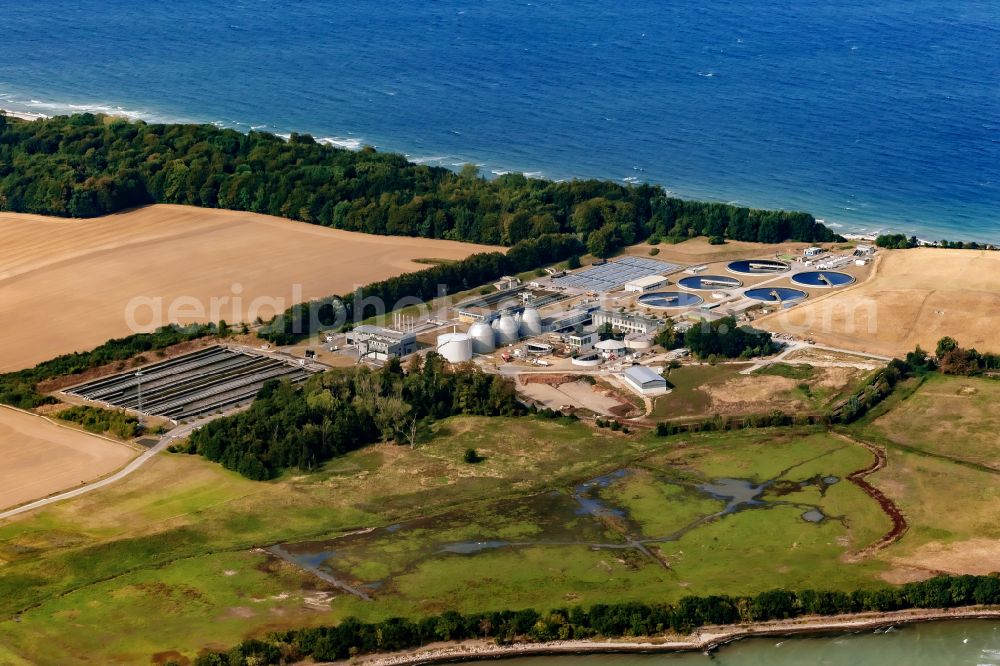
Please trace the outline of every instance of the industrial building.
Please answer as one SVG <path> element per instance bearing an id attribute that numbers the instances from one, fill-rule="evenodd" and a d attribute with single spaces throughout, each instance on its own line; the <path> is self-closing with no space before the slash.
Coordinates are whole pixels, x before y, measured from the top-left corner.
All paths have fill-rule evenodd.
<path id="1" fill-rule="evenodd" d="M 370 325 L 361 325 L 346 333 L 347 344 L 356 346 L 359 352 L 359 359 L 369 358 L 381 361 L 394 357 L 402 357 L 417 351 L 416 335 L 412 332 L 404 332 L 382 327 Z"/>
<path id="2" fill-rule="evenodd" d="M 647 276 L 667 274 L 680 269 L 678 265 L 640 257 L 626 256 L 611 262 L 595 263 L 590 268 L 552 280 L 553 284 L 560 287 L 569 287 L 594 292 L 606 292 L 615 290 L 630 282 Z"/>
<path id="3" fill-rule="evenodd" d="M 644 293 L 665 286 L 668 282 L 667 278 L 659 275 L 650 275 L 627 282 L 624 287 L 626 292 L 637 293 Z"/>
<path id="4" fill-rule="evenodd" d="M 598 339 L 598 335 L 596 331 L 569 334 L 566 338 L 567 345 L 571 352 L 583 352 L 588 351 L 593 348 Z"/>
<path id="5" fill-rule="evenodd" d="M 814 246 L 804 249 L 803 255 L 808 258 L 818 256 L 824 252 L 823 248 Z"/>
<path id="6" fill-rule="evenodd" d="M 610 323 L 613 329 L 634 333 L 646 334 L 658 330 L 661 322 L 638 314 L 614 312 L 606 310 L 598 310 L 592 314 L 592 322 L 598 329 Z"/>
<path id="7" fill-rule="evenodd" d="M 667 387 L 666 381 L 663 377 L 647 367 L 641 366 L 633 366 L 624 370 L 623 377 L 626 382 L 641 394 L 660 392 L 665 391 Z"/>

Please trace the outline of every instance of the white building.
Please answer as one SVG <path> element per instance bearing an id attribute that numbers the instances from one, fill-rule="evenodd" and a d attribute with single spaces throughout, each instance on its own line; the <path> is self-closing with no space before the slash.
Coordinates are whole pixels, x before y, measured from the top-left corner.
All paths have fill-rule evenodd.
<path id="1" fill-rule="evenodd" d="M 659 321 L 638 314 L 614 312 L 607 310 L 600 310 L 593 313 L 592 317 L 593 325 L 599 329 L 609 323 L 613 329 L 634 333 L 646 334 L 658 330 L 660 326 Z"/>
<path id="2" fill-rule="evenodd" d="M 627 282 L 624 287 L 626 292 L 635 293 L 644 293 L 666 285 L 668 282 L 667 278 L 659 275 L 651 275 Z"/>
<path id="3" fill-rule="evenodd" d="M 805 249 L 803 253 L 805 257 L 814 257 L 819 255 L 824 252 L 823 248 L 814 246 Z"/>
<path id="4" fill-rule="evenodd" d="M 632 366 L 624 371 L 623 375 L 626 382 L 641 394 L 660 392 L 665 391 L 667 387 L 666 381 L 663 377 L 647 367 L 643 366 Z"/>
<path id="5" fill-rule="evenodd" d="M 386 360 L 391 357 L 402 357 L 414 352 L 417 348 L 415 332 L 401 332 L 386 328 L 369 325 L 361 325 L 346 333 L 347 344 L 357 346 L 360 357 L 370 357 L 379 360 Z"/>
<path id="6" fill-rule="evenodd" d="M 571 334 L 566 337 L 567 344 L 570 350 L 576 352 L 583 352 L 591 350 L 598 338 L 597 331 L 591 331 L 578 334 Z"/>

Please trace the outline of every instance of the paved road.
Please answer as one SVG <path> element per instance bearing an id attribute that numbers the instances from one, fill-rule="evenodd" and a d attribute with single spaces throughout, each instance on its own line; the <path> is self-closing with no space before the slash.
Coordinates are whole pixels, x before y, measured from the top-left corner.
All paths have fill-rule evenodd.
<path id="1" fill-rule="evenodd" d="M 0 513 L 0 521 L 15 516 L 58 502 L 76 497 L 102 488 L 125 478 L 136 471 L 169 446 L 176 440 L 185 438 L 202 423 L 193 423 L 179 426 L 163 436 L 157 444 L 144 452 L 122 469 L 110 476 L 86 485 L 17 507 Z"/>

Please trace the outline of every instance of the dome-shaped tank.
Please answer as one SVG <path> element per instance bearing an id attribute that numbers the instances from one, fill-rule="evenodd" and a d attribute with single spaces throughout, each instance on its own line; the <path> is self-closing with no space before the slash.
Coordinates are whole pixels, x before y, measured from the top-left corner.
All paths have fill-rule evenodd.
<path id="1" fill-rule="evenodd" d="M 442 355 L 445 359 L 451 363 L 463 363 L 471 360 L 472 356 L 472 340 L 470 336 L 464 333 L 446 333 L 438 336 L 437 341 L 437 352 Z"/>
<path id="2" fill-rule="evenodd" d="M 490 326 L 483 322 L 477 322 L 470 327 L 468 334 L 472 340 L 472 345 L 474 353 L 481 354 L 489 354 L 495 350 L 495 335 L 493 330 Z"/>
<path id="3" fill-rule="evenodd" d="M 520 332 L 523 337 L 530 337 L 542 334 L 542 321 L 538 310 L 532 307 L 528 307 L 523 312 L 520 324 Z"/>
<path id="4" fill-rule="evenodd" d="M 504 313 L 500 318 L 495 326 L 497 344 L 502 345 L 512 344 L 519 339 L 519 323 L 512 315 Z"/>

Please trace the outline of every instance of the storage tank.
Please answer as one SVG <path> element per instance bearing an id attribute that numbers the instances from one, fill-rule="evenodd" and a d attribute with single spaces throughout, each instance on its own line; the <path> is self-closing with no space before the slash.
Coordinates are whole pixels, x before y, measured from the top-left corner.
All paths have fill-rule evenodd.
<path id="1" fill-rule="evenodd" d="M 472 360 L 472 338 L 467 334 L 454 332 L 456 333 L 446 333 L 438 336 L 437 341 L 437 352 L 443 356 L 446 360 L 453 364 L 466 362 Z"/>
<path id="2" fill-rule="evenodd" d="M 540 335 L 542 332 L 542 321 L 538 310 L 532 307 L 524 308 L 521 318 L 520 327 L 520 332 L 523 337 L 531 337 Z"/>
<path id="3" fill-rule="evenodd" d="M 497 345 L 505 345 L 515 343 L 519 338 L 519 323 L 511 314 L 504 313 L 495 324 L 496 339 Z"/>
<path id="4" fill-rule="evenodd" d="M 487 324 L 483 322 L 477 322 L 470 327 L 468 334 L 471 338 L 473 351 L 478 354 L 488 354 L 495 351 L 495 335 L 493 329 Z"/>

